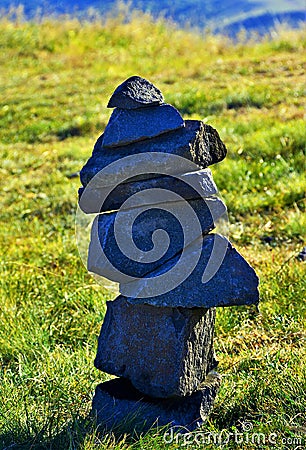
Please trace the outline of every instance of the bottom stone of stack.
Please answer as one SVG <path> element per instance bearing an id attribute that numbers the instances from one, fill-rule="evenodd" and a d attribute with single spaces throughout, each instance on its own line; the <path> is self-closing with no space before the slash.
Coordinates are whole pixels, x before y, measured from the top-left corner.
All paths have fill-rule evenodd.
<path id="1" fill-rule="evenodd" d="M 213 406 L 214 401 L 221 382 L 221 378 L 219 374 L 213 371 L 209 374 L 200 389 L 189 396 L 167 399 L 159 399 L 146 396 L 133 387 L 129 380 L 122 378 L 118 378 L 99 384 L 96 389 L 92 405 L 92 413 L 95 417 L 100 430 L 105 429 L 120 432 L 143 432 L 153 427 L 167 426 L 183 432 L 192 431 L 201 425 L 207 418 Z"/>

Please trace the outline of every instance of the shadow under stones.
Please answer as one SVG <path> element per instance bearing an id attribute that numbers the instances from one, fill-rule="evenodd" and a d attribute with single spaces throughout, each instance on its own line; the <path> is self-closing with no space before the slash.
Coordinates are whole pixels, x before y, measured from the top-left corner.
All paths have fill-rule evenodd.
<path id="1" fill-rule="evenodd" d="M 67 126 L 61 128 L 54 132 L 54 134 L 60 142 L 61 141 L 73 137 L 78 137 L 87 135 L 91 135 L 100 131 L 104 129 L 106 125 L 105 123 L 86 121 L 80 124 L 71 124 Z"/>
<path id="2" fill-rule="evenodd" d="M 50 437 L 46 437 L 46 430 L 42 430 L 34 435 L 25 429 L 15 429 L 11 431 L 3 433 L 0 432 L 0 450 L 77 450 L 82 446 L 88 433 L 93 429 L 94 422 L 91 417 L 74 419 L 68 422 L 58 434 Z"/>
<path id="3" fill-rule="evenodd" d="M 16 429 L 9 432 L 0 433 L 0 450 L 77 450 L 83 448 L 87 436 L 91 436 L 92 441 L 94 445 L 104 444 L 105 448 L 112 446 L 124 439 L 125 444 L 134 444 L 141 436 L 133 430 L 132 422 L 129 430 L 126 421 L 111 429 L 101 423 L 98 427 L 95 419 L 91 414 L 85 418 L 74 419 L 68 422 L 59 433 L 49 438 L 46 437 L 46 430 L 43 430 L 34 436 L 30 436 L 28 431 L 24 429 Z M 156 432 L 157 428 L 153 427 L 145 433 Z M 162 426 L 157 431 L 162 432 L 163 428 Z"/>

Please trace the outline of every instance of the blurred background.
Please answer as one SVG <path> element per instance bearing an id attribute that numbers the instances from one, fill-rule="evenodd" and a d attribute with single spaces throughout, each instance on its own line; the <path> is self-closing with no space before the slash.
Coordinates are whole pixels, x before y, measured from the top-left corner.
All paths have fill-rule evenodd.
<path id="1" fill-rule="evenodd" d="M 255 31 L 262 34 L 266 33 L 279 22 L 285 22 L 292 27 L 297 27 L 305 18 L 305 0 L 225 0 L 221 2 L 214 0 L 175 0 L 170 2 L 166 0 L 131 0 L 127 2 L 119 2 L 112 0 L 77 0 L 55 1 L 45 0 L 41 1 L 35 0 L 27 0 L 24 4 L 24 14 L 29 18 L 54 14 L 72 14 L 79 17 L 84 17 L 90 11 L 99 13 L 103 17 L 109 14 L 113 14 L 125 5 L 131 10 L 137 9 L 143 12 L 151 14 L 153 18 L 163 17 L 183 26 L 197 27 L 201 29 L 205 28 L 215 32 L 220 32 L 235 36 L 239 30 Z M 0 5 L 7 11 L 11 7 L 15 8 L 23 3 L 18 0 L 1 0 Z"/>

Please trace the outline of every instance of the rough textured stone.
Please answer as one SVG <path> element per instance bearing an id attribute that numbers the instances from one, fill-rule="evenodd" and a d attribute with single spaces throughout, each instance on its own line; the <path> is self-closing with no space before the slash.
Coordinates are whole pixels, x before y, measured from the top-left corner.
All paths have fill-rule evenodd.
<path id="1" fill-rule="evenodd" d="M 203 233 L 207 233 L 215 227 L 217 220 L 227 211 L 224 203 L 218 198 L 211 198 L 172 202 L 152 205 L 117 212 L 98 215 L 93 223 L 88 256 L 88 270 L 117 282 L 126 282 L 133 281 L 128 277 L 142 277 L 160 266 L 177 254 Z"/>
<path id="2" fill-rule="evenodd" d="M 160 90 L 154 86 L 151 82 L 141 77 L 137 76 L 132 76 L 126 80 L 120 85 L 116 89 L 110 99 L 107 106 L 109 108 L 117 107 L 127 109 L 133 109 L 162 104 L 164 99 L 162 94 Z"/>
<path id="3" fill-rule="evenodd" d="M 92 415 L 96 417 L 99 430 L 104 429 L 120 433 L 144 432 L 152 427 L 163 426 L 173 427 L 175 431 L 179 431 L 179 427 L 184 427 L 184 431 L 191 431 L 203 424 L 212 408 L 216 395 L 221 383 L 221 376 L 213 371 L 207 378 L 205 382 L 201 388 L 190 396 L 172 399 L 156 399 L 145 396 L 135 389 L 129 381 L 122 378 L 118 378 L 99 384 L 96 389 L 92 405 Z"/>
<path id="4" fill-rule="evenodd" d="M 189 275 L 186 279 L 171 290 L 167 291 L 173 280 L 173 268 L 180 258 L 176 256 L 149 274 L 147 278 L 120 285 L 120 293 L 127 297 L 132 304 L 144 303 L 157 306 L 184 307 L 198 307 L 207 308 L 221 306 L 227 306 L 257 304 L 259 300 L 258 285 L 258 278 L 254 270 L 237 251 L 226 238 L 217 234 L 211 234 L 203 237 L 203 243 L 199 238 L 188 247 L 185 258 L 180 261 L 178 267 L 178 273 Z M 202 252 L 194 271 L 190 270 L 199 252 Z M 202 281 L 203 276 L 211 275 L 215 272 L 214 276 L 204 283 Z M 168 272 L 170 273 L 163 279 L 157 277 Z M 155 294 L 160 292 L 165 292 L 160 295 Z"/>
<path id="5" fill-rule="evenodd" d="M 128 110 L 117 108 L 114 110 L 106 127 L 104 132 L 103 147 L 114 147 L 123 146 L 135 142 L 155 137 L 164 133 L 180 128 L 184 126 L 184 120 L 176 109 L 172 105 L 165 104 L 163 105 L 150 107 L 138 110 Z"/>
<path id="6" fill-rule="evenodd" d="M 214 355 L 213 342 L 215 315 L 215 309 L 194 308 L 196 309 L 180 308 L 158 307 L 147 305 L 131 305 L 123 296 L 119 296 L 115 301 L 107 302 L 107 311 L 100 333 L 95 366 L 102 371 L 129 379 L 136 389 L 145 394 L 153 397 L 164 398 L 189 395 L 196 391 L 203 382 L 210 371 L 216 367 L 217 363 Z"/>
<path id="7" fill-rule="evenodd" d="M 92 155 L 80 172 L 81 183 L 85 187 L 94 176 L 92 188 L 96 189 L 101 187 L 114 186 L 119 183 L 126 177 L 134 178 L 130 181 L 152 178 L 154 173 L 161 175 L 174 175 L 197 170 L 218 162 L 226 157 L 226 148 L 215 129 L 208 125 L 196 120 L 187 120 L 184 127 L 160 136 L 121 147 L 117 147 L 116 151 L 102 146 L 103 134 L 97 141 Z M 183 161 L 173 164 L 173 155 L 180 156 Z M 132 154 L 132 158 L 122 159 Z M 143 158 L 141 168 L 139 160 Z M 103 169 L 103 173 L 95 177 Z M 194 169 L 194 163 L 198 166 Z"/>
<path id="8" fill-rule="evenodd" d="M 122 183 L 117 186 L 109 193 L 108 188 L 92 189 L 89 187 L 79 189 L 79 207 L 86 213 L 96 213 L 117 210 L 122 207 L 123 203 L 133 195 L 139 193 L 135 199 L 135 206 L 141 206 L 145 204 L 163 203 L 168 201 L 167 196 L 159 196 L 157 202 L 154 197 L 147 195 L 147 190 L 156 188 L 169 190 L 175 192 L 183 198 L 189 200 L 194 199 L 200 196 L 205 197 L 216 195 L 218 191 L 213 179 L 210 169 L 203 169 L 198 171 L 186 173 L 177 177 L 169 176 L 162 176 L 154 178 L 126 183 Z"/>

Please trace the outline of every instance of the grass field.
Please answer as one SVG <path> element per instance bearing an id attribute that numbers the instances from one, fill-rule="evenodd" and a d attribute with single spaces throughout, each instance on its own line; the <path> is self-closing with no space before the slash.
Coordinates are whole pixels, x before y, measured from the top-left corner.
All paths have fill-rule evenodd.
<path id="1" fill-rule="evenodd" d="M 111 113 L 105 106 L 114 88 L 128 76 L 138 74 L 151 80 L 161 89 L 167 102 L 177 107 L 186 118 L 201 118 L 218 130 L 229 150 L 226 160 L 212 168 L 214 177 L 229 211 L 231 240 L 260 275 L 260 314 L 247 306 L 217 310 L 216 349 L 223 381 L 214 409 L 204 429 L 212 433 L 243 431 L 246 422 L 253 433 L 265 433 L 266 444 L 249 443 L 245 426 L 242 445 L 232 440 L 220 448 L 246 448 L 303 449 L 306 443 L 305 263 L 296 258 L 304 245 L 305 221 L 305 126 L 303 120 L 305 69 L 305 44 L 302 31 L 276 29 L 271 40 L 230 42 L 226 38 L 194 35 L 189 31 L 178 30 L 162 22 L 153 23 L 148 16 L 134 16 L 130 23 L 111 18 L 103 25 L 96 21 L 81 24 L 75 20 L 46 20 L 39 24 L 1 19 L 0 30 L 1 211 L 0 243 L 2 252 L 1 265 L 0 354 L 1 370 L 0 393 L 0 449 L 170 449 L 185 448 L 184 442 L 164 443 L 162 431 L 153 429 L 143 437 L 97 435 L 94 424 L 87 418 L 95 385 L 109 377 L 93 367 L 98 335 L 105 311 L 105 301 L 112 297 L 87 274 L 76 248 L 74 224 L 79 179 L 70 175 L 80 170 L 90 155 L 93 144 L 104 128 Z M 215 444 L 193 445 L 188 448 L 216 448 Z"/>

